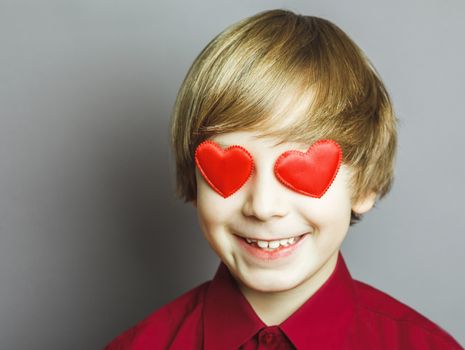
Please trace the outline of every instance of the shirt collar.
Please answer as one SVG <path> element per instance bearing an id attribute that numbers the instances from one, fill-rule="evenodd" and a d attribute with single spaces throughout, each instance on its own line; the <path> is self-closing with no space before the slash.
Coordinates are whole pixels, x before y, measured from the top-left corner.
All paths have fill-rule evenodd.
<path id="1" fill-rule="evenodd" d="M 298 350 L 313 349 L 328 346 L 328 340 L 335 349 L 348 339 L 350 326 L 353 322 L 355 306 L 355 294 L 353 286 L 353 281 L 341 253 L 339 251 L 336 267 L 326 282 L 295 312 L 279 326 Z M 215 349 L 236 349 L 252 337 L 261 329 L 266 326 L 257 315 L 240 291 L 237 283 L 224 264 L 221 262 L 207 292 L 203 317 L 204 327 L 204 345 L 206 350 Z"/>

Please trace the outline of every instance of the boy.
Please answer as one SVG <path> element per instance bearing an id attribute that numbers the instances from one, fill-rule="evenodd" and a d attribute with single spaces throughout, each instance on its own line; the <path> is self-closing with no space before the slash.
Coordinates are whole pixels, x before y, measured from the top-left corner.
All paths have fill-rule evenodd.
<path id="1" fill-rule="evenodd" d="M 247 18 L 228 28 L 212 40 L 193 63 L 179 92 L 172 119 L 172 140 L 176 158 L 178 194 L 195 205 L 204 236 L 221 261 L 214 279 L 193 289 L 157 311 L 110 343 L 106 350 L 127 349 L 420 349 L 461 349 L 460 345 L 442 329 L 412 309 L 371 286 L 352 279 L 339 250 L 349 228 L 374 206 L 375 201 L 388 193 L 392 183 L 396 143 L 396 121 L 388 94 L 375 70 L 359 48 L 337 27 L 325 19 L 298 15 L 286 10 L 271 10 Z"/>

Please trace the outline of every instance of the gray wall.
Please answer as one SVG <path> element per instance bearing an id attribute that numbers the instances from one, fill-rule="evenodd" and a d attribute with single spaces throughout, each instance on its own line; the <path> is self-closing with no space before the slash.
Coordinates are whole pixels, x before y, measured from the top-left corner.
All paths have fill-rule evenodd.
<path id="1" fill-rule="evenodd" d="M 182 79 L 193 59 L 214 35 L 235 21 L 262 10 L 279 7 L 328 18 L 348 32 L 375 63 L 391 93 L 401 122 L 399 151 L 395 185 L 390 195 L 350 232 L 342 250 L 353 276 L 384 290 L 429 317 L 465 344 L 465 286 L 463 274 L 465 240 L 463 138 L 464 119 L 465 5 L 461 0 L 388 1 L 201 1 L 14 1 L 0 0 L 0 349 L 99 349 L 113 337 L 177 295 L 212 277 L 218 261 L 202 238 L 193 208 L 174 198 L 173 160 L 168 145 L 169 114 Z"/>

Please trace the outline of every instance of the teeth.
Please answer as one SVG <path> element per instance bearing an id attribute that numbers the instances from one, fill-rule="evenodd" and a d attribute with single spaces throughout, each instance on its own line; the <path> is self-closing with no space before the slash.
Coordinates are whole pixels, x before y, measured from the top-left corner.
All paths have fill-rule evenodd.
<path id="1" fill-rule="evenodd" d="M 272 241 L 268 243 L 268 247 L 272 249 L 274 249 L 280 246 L 280 241 Z"/>
<path id="2" fill-rule="evenodd" d="M 296 237 L 291 237 L 293 238 L 279 240 L 271 241 L 265 241 L 257 240 L 246 238 L 246 240 L 249 244 L 256 243 L 257 246 L 263 249 L 275 249 L 279 247 L 280 246 L 288 246 L 296 242 Z"/>

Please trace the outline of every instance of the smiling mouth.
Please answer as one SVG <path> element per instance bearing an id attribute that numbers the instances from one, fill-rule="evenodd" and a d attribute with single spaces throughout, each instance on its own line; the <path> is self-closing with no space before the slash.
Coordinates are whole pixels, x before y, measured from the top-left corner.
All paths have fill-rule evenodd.
<path id="1" fill-rule="evenodd" d="M 291 246 L 295 244 L 303 238 L 306 234 L 310 234 L 312 232 L 307 232 L 300 235 L 285 239 L 275 240 L 261 240 L 246 238 L 239 236 L 238 237 L 245 241 L 248 244 L 266 251 L 273 251 L 282 247 L 287 247 Z"/>

